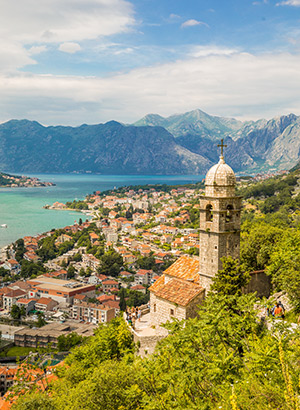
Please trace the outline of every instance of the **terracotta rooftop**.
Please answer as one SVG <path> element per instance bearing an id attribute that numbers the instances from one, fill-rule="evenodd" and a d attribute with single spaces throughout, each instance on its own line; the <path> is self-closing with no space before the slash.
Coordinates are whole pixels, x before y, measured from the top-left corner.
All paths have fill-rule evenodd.
<path id="1" fill-rule="evenodd" d="M 194 298 L 205 290 L 199 285 L 175 278 L 170 280 L 165 284 L 161 285 L 155 292 L 156 297 L 166 299 L 170 302 L 175 303 L 179 305 L 184 306 L 188 305 Z"/>
<path id="2" fill-rule="evenodd" d="M 97 296 L 97 301 L 98 299 L 101 303 L 102 302 L 110 300 L 114 300 L 112 301 L 116 300 L 116 296 L 114 295 L 108 295 L 104 294 L 106 295 L 102 295 L 98 297 Z"/>
<path id="3" fill-rule="evenodd" d="M 180 258 L 167 269 L 163 272 L 167 275 L 181 279 L 197 282 L 199 281 L 199 261 L 200 260 L 185 256 L 183 256 Z"/>
<path id="4" fill-rule="evenodd" d="M 38 299 L 36 303 L 38 304 L 47 305 L 51 303 L 52 301 L 52 299 L 50 298 L 43 297 L 39 299 Z"/>
<path id="5" fill-rule="evenodd" d="M 17 290 L 10 290 L 6 293 L 3 295 L 7 297 L 12 297 L 12 298 L 21 296 L 25 296 L 26 294 L 26 292 L 25 292 L 20 289 L 15 289 Z"/>
<path id="6" fill-rule="evenodd" d="M 153 291 L 154 292 L 159 289 L 160 289 L 161 286 L 164 285 L 165 281 L 165 275 L 163 275 L 157 279 L 151 286 L 149 289 L 149 291 Z"/>

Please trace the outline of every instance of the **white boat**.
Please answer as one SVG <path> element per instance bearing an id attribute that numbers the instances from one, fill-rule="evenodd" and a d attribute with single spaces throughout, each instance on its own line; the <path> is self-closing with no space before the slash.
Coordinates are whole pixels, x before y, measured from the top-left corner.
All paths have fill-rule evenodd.
<path id="1" fill-rule="evenodd" d="M 0 227 L 3 228 L 7 228 L 7 224 L 1 224 Z"/>

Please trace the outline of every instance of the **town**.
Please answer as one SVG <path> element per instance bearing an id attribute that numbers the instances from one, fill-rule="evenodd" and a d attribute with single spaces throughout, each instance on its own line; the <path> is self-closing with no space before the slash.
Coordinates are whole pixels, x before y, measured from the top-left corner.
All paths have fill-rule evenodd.
<path id="1" fill-rule="evenodd" d="M 12 175 L 3 173 L 0 173 L 0 187 L 10 188 L 23 187 L 43 187 L 56 185 L 54 183 L 50 182 L 44 182 L 40 181 L 40 179 L 35 177 L 19 176 Z"/>
<path id="2" fill-rule="evenodd" d="M 168 189 L 164 186 L 112 190 L 107 194 L 96 192 L 83 200 L 65 204 L 54 203 L 52 207 L 58 209 L 70 208 L 82 210 L 92 215 L 92 219 L 83 221 L 85 214 L 73 225 L 47 232 L 37 236 L 25 236 L 2 250 L 0 270 L 2 285 L 0 292 L 0 319 L 2 323 L 14 324 L 6 334 L 6 325 L 2 325 L 2 339 L 11 342 L 16 346 L 35 348 L 48 346 L 57 347 L 60 336 L 76 333 L 81 336 L 90 336 L 99 323 L 106 323 L 116 317 L 127 306 L 148 309 L 149 297 L 148 289 L 176 259 L 184 255 L 199 255 L 199 198 L 203 191 L 199 183 L 195 188 L 180 186 Z"/>

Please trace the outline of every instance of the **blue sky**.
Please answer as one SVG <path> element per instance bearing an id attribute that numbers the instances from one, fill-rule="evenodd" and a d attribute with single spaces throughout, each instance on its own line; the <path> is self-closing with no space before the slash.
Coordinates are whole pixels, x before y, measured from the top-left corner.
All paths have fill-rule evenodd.
<path id="1" fill-rule="evenodd" d="M 267 118 L 292 112 L 300 116 L 300 0 L 171 0 L 22 0 L 17 6 L 12 2 L 0 0 L 0 121 L 6 121 L 12 118 L 36 120 L 46 125 L 75 125 L 105 122 L 112 119 L 128 123 L 134 122 L 150 112 L 166 116 L 199 108 L 213 115 L 250 119 Z"/>

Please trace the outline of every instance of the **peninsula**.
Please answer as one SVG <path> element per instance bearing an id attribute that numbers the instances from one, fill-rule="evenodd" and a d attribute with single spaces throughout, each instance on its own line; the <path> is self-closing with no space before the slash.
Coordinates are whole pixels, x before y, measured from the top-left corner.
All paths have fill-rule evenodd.
<path id="1" fill-rule="evenodd" d="M 55 184 L 51 182 L 43 182 L 38 179 L 39 178 L 34 177 L 20 176 L 12 175 L 0 172 L 0 188 L 17 187 L 39 187 L 54 186 Z"/>

